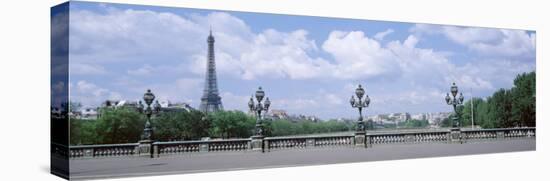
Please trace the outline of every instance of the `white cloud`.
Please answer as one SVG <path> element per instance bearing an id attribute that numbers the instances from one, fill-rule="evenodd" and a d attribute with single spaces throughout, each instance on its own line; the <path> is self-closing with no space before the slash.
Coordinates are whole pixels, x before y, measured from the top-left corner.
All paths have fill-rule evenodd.
<path id="1" fill-rule="evenodd" d="M 417 35 L 426 34 L 442 34 L 450 40 L 456 43 L 466 47 L 483 55 L 507 57 L 514 56 L 519 56 L 527 58 L 534 59 L 534 54 L 536 45 L 535 44 L 536 34 L 530 34 L 524 30 L 499 29 L 493 28 L 461 27 L 453 26 L 430 25 L 424 24 L 417 24 L 409 30 Z"/>
<path id="2" fill-rule="evenodd" d="M 107 73 L 106 69 L 103 66 L 99 65 L 90 64 L 82 63 L 70 63 L 69 66 L 70 74 L 77 75 L 99 75 Z"/>
<path id="3" fill-rule="evenodd" d="M 194 103 L 198 104 L 199 103 L 192 100 L 198 100 L 202 94 L 203 83 L 203 79 L 184 77 L 179 78 L 175 78 L 175 81 L 159 82 L 157 83 L 138 85 L 135 87 L 126 88 L 129 89 L 137 90 L 138 95 L 142 95 L 146 89 L 151 89 L 157 97 L 161 100 L 168 100 L 177 102 L 182 101 L 188 103 Z"/>
<path id="4" fill-rule="evenodd" d="M 148 62 L 155 61 L 170 62 L 181 61 L 185 59 L 184 55 L 202 50 L 202 46 L 196 46 L 205 44 L 205 38 L 208 33 L 202 25 L 171 13 L 161 13 L 143 10 L 133 10 L 131 9 L 123 10 L 112 8 L 108 8 L 107 12 L 103 13 L 94 12 L 83 10 L 71 11 L 70 36 L 71 62 L 108 63 L 127 61 L 138 62 Z"/>
<path id="5" fill-rule="evenodd" d="M 438 85 L 438 83 L 444 83 L 442 78 L 448 74 L 452 74 L 454 71 L 454 65 L 450 62 L 445 54 L 431 49 L 424 49 L 416 47 L 418 40 L 414 35 L 410 35 L 404 42 L 394 41 L 387 44 L 387 49 L 393 53 L 394 57 L 393 57 L 397 62 L 399 68 L 403 74 L 402 78 L 414 84 L 429 85 Z"/>
<path id="6" fill-rule="evenodd" d="M 248 108 L 248 102 L 250 98 L 250 96 L 244 95 L 237 95 L 231 92 L 225 91 L 220 94 L 220 95 L 222 98 L 222 103 L 225 109 L 227 110 L 231 110 L 235 109 L 247 112 Z"/>
<path id="7" fill-rule="evenodd" d="M 523 56 L 532 60 L 535 58 L 535 41 L 536 37 L 535 34 L 529 35 L 525 31 L 517 30 L 500 30 L 500 31 L 504 37 L 497 43 L 486 43 L 482 42 L 473 44 L 469 47 L 475 50 L 486 55 L 491 55 L 495 54 L 507 57 Z"/>
<path id="8" fill-rule="evenodd" d="M 385 37 L 390 34 L 394 32 L 394 30 L 392 29 L 387 29 L 386 31 L 380 32 L 376 34 L 375 34 L 374 38 L 379 41 L 385 40 L 384 39 Z"/>
<path id="9" fill-rule="evenodd" d="M 184 91 L 190 90 L 191 89 L 195 89 L 202 86 L 203 85 L 203 81 L 202 79 L 192 78 L 181 78 L 177 80 L 176 81 L 176 87 L 181 90 Z"/>
<path id="10" fill-rule="evenodd" d="M 84 80 L 80 80 L 73 87 L 73 84 L 69 84 L 69 88 L 71 96 L 71 101 L 76 101 L 81 103 L 84 105 L 99 105 L 102 101 L 110 99 L 111 100 L 118 100 L 122 98 L 122 95 L 119 93 L 99 86 L 93 83 Z"/>
<path id="11" fill-rule="evenodd" d="M 303 113 L 309 110 L 317 110 L 320 105 L 317 100 L 312 99 L 300 98 L 290 99 L 286 99 L 282 98 L 284 99 L 276 99 L 272 100 L 272 103 L 273 109 L 284 109 L 294 113 Z"/>
<path id="12" fill-rule="evenodd" d="M 307 31 L 303 30 L 298 30 L 288 33 L 280 32 L 272 29 L 268 29 L 256 35 L 253 35 L 254 38 L 243 48 L 237 53 L 227 52 L 223 50 L 216 52 L 216 59 L 217 69 L 219 73 L 232 75 L 248 80 L 262 77 L 300 79 L 305 79 L 318 77 L 328 63 L 324 60 L 310 57 L 307 51 L 315 51 L 317 48 L 314 41 L 307 38 Z M 192 69 L 198 71 L 197 73 L 204 72 L 206 65 L 206 58 L 203 53 L 195 57 Z"/>
<path id="13" fill-rule="evenodd" d="M 334 77 L 349 79 L 366 78 L 388 75 L 399 75 L 399 70 L 394 68 L 398 66 L 395 58 L 390 51 L 381 46 L 380 42 L 365 36 L 363 32 L 359 31 L 346 32 L 338 31 L 332 31 L 328 38 L 323 44 L 323 50 L 331 54 L 334 58 L 336 64 L 332 72 Z"/>
<path id="14" fill-rule="evenodd" d="M 137 76 L 143 76 L 150 75 L 154 70 L 152 69 L 155 69 L 151 66 L 147 64 L 145 64 L 145 65 L 137 69 L 129 70 L 126 72 L 130 75 Z"/>
<path id="15" fill-rule="evenodd" d="M 342 98 L 335 94 L 331 94 L 329 93 L 327 94 L 326 94 L 324 98 L 326 99 L 325 103 L 327 103 L 331 105 L 341 105 L 345 102 L 344 101 Z"/>

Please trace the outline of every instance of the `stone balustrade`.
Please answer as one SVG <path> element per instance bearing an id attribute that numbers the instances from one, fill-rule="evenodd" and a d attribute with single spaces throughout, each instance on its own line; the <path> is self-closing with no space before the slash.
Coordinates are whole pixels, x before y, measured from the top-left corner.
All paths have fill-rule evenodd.
<path id="1" fill-rule="evenodd" d="M 250 139 L 229 139 L 225 140 L 218 140 L 196 141 L 187 141 L 165 142 L 157 142 L 153 143 L 153 154 L 158 157 L 159 156 L 178 154 L 186 153 L 199 152 L 208 152 L 231 151 L 243 151 L 249 149 Z"/>
<path id="2" fill-rule="evenodd" d="M 297 148 L 316 147 L 339 146 L 354 145 L 354 136 L 349 136 L 345 135 L 343 136 L 310 136 L 288 137 L 269 137 L 264 139 L 264 148 L 268 151 L 276 149 L 286 149 Z"/>
<path id="3" fill-rule="evenodd" d="M 448 137 L 449 131 L 427 131 L 425 132 L 414 132 L 392 133 L 383 133 L 367 134 L 367 140 L 370 140 L 370 144 L 387 144 L 408 143 L 415 143 L 438 142 L 447 142 L 449 138 Z"/>
<path id="4" fill-rule="evenodd" d="M 393 133 L 389 132 L 369 132 L 363 136 L 364 144 L 357 142 L 357 135 L 330 135 L 279 137 L 267 137 L 261 139 L 261 147 L 260 151 L 267 152 L 274 150 L 289 149 L 319 148 L 328 147 L 359 146 L 369 148 L 375 145 L 390 144 L 444 143 L 461 143 L 523 138 L 535 138 L 536 134 L 536 128 L 532 127 L 526 128 L 514 128 L 459 130 L 410 131 Z M 259 149 L 253 149 L 252 138 L 245 139 L 206 140 L 196 141 L 152 142 L 151 144 L 153 157 L 169 156 L 179 154 L 214 152 L 243 151 L 254 151 Z M 140 143 L 130 143 L 126 144 L 69 146 L 69 157 L 73 159 L 82 158 L 116 157 L 127 156 L 140 156 Z M 54 145 L 51 152 L 63 152 L 63 148 Z"/>
<path id="5" fill-rule="evenodd" d="M 536 128 L 533 128 L 530 127 L 526 128 L 507 128 L 491 129 L 469 130 L 462 131 L 462 138 L 466 141 L 477 141 L 481 140 L 500 139 L 508 139 L 528 137 L 535 137 L 536 132 Z"/>
<path id="6" fill-rule="evenodd" d="M 111 157 L 128 156 L 132 156 L 137 154 L 137 148 L 139 144 L 137 143 L 129 143 L 127 144 L 117 144 L 95 145 L 72 146 L 69 147 L 70 150 L 69 153 L 71 158 L 82 158 L 103 157 Z"/>

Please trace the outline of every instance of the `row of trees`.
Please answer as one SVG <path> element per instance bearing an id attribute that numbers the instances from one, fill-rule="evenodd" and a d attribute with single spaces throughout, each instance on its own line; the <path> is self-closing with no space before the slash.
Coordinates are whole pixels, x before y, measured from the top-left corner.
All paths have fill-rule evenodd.
<path id="1" fill-rule="evenodd" d="M 472 107 L 473 109 L 474 125 L 478 125 L 484 128 L 499 128 L 528 126 L 532 127 L 536 126 L 536 76 L 535 72 L 519 74 L 514 80 L 514 86 L 510 89 L 500 89 L 491 96 L 486 98 L 486 99 L 474 98 L 465 102 L 458 109 L 459 120 L 462 126 L 471 126 L 472 122 Z M 450 122 L 448 118 L 447 120 L 443 121 L 443 126 L 449 126 Z"/>
<path id="2" fill-rule="evenodd" d="M 70 142 L 72 145 L 81 144 L 103 144 L 124 143 L 137 142 L 139 139 L 142 132 L 146 120 L 145 116 L 134 110 L 130 109 L 102 109 L 102 116 L 96 120 L 70 119 Z"/>
<path id="3" fill-rule="evenodd" d="M 343 122 L 339 122 L 335 120 L 323 121 L 318 122 L 304 121 L 293 121 L 287 120 L 281 119 L 283 120 L 266 121 L 266 134 L 269 136 L 284 136 L 289 135 L 312 134 L 320 133 L 339 132 L 353 130 L 354 128 L 354 124 L 348 124 Z"/>
<path id="4" fill-rule="evenodd" d="M 160 141 L 197 140 L 203 137 L 224 138 L 246 138 L 253 135 L 256 121 L 255 117 L 246 114 L 240 111 L 221 111 L 206 115 L 199 111 L 193 111 L 171 112 L 163 112 L 157 115 L 153 116 L 151 121 L 154 128 L 154 139 Z M 95 120 L 70 119 L 70 142 L 73 145 L 128 143 L 138 142 L 146 120 L 145 116 L 134 109 L 128 108 L 105 108 L 101 110 L 101 117 Z M 280 120 L 264 120 L 265 136 L 281 136 L 303 134 L 335 132 L 353 130 L 353 124 L 338 122 L 334 120 L 323 122 L 313 122 L 305 120 L 298 121 Z"/>

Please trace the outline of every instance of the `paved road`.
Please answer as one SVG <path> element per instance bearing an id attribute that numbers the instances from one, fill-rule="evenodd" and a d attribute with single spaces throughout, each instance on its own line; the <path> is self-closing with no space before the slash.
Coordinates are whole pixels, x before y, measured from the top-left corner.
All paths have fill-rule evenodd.
<path id="1" fill-rule="evenodd" d="M 71 179 L 81 179 L 122 177 L 150 175 L 173 174 L 226 170 L 234 170 L 260 168 L 269 168 L 291 166 L 313 165 L 386 160 L 462 155 L 524 151 L 534 151 L 536 147 L 535 139 L 525 139 L 507 140 L 484 142 L 477 142 L 462 144 L 431 143 L 421 144 L 406 144 L 376 145 L 372 148 L 366 149 L 362 148 L 344 147 L 301 149 L 278 150 L 265 153 L 253 152 L 196 153 L 151 159 L 136 157 L 75 160 L 70 161 Z"/>

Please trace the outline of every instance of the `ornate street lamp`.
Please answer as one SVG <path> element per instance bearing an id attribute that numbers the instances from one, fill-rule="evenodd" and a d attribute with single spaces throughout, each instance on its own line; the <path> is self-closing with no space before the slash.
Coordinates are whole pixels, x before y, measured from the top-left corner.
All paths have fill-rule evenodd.
<path id="1" fill-rule="evenodd" d="M 363 118 L 362 111 L 364 107 L 365 109 L 369 106 L 370 102 L 370 99 L 368 95 L 367 94 L 364 100 L 362 99 L 365 94 L 365 90 L 363 89 L 361 85 L 359 85 L 357 89 L 356 88 L 355 93 L 358 99 L 357 99 L 352 95 L 351 100 L 350 98 L 350 103 L 353 108 L 357 108 L 359 111 L 359 117 L 357 123 L 357 127 L 356 131 L 359 133 L 364 133 L 365 131 L 365 121 L 364 123 Z"/>
<path id="2" fill-rule="evenodd" d="M 147 141 L 151 140 L 151 137 L 153 133 L 153 130 L 151 126 L 150 120 L 152 113 L 153 115 L 153 110 L 151 107 L 151 105 L 154 99 L 155 99 L 155 95 L 152 93 L 150 89 L 149 88 L 145 94 L 144 93 L 143 99 L 145 102 L 147 106 L 144 111 L 144 112 L 147 117 L 146 123 L 143 132 L 142 136 L 142 140 L 147 140 Z M 142 105 L 138 107 L 143 107 Z"/>
<path id="3" fill-rule="evenodd" d="M 267 112 L 271 103 L 270 102 L 269 98 L 266 97 L 266 99 L 264 103 L 262 105 L 262 101 L 265 95 L 265 92 L 261 89 L 263 88 L 259 87 L 255 94 L 256 100 L 257 100 L 257 104 L 254 103 L 253 97 L 251 97 L 248 103 L 250 110 L 254 112 L 256 116 L 255 135 L 257 137 L 263 137 L 263 132 L 262 117 L 262 113 L 264 110 L 267 114 Z"/>
<path id="4" fill-rule="evenodd" d="M 462 93 L 461 92 L 457 100 L 456 96 L 458 93 L 458 88 L 454 82 L 452 83 L 451 89 L 452 99 L 449 95 L 449 93 L 446 94 L 445 101 L 446 101 L 448 105 L 452 105 L 454 110 L 454 113 L 452 127 L 454 128 L 458 128 L 459 126 L 458 117 L 458 113 L 457 106 L 462 105 L 464 98 Z"/>

